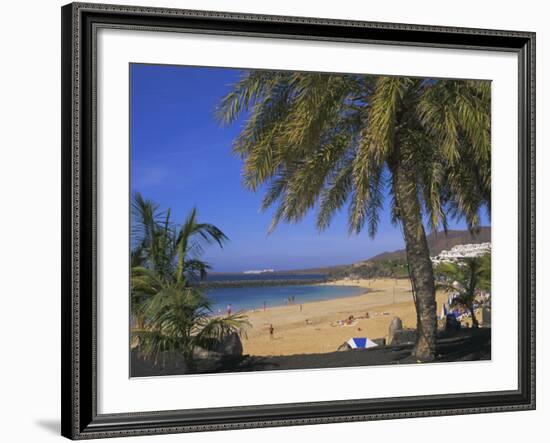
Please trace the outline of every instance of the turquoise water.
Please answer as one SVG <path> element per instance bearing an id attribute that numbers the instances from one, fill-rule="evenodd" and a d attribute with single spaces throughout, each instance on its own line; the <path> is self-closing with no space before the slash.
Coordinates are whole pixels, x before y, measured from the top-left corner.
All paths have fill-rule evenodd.
<path id="1" fill-rule="evenodd" d="M 264 301 L 267 308 L 275 306 L 280 306 L 285 305 L 290 297 L 294 297 L 293 303 L 297 305 L 309 302 L 347 297 L 361 294 L 365 292 L 364 288 L 345 286 L 298 285 L 282 286 L 233 287 L 221 288 L 212 288 L 207 291 L 208 297 L 213 303 L 213 314 L 226 312 L 228 305 L 231 305 L 232 312 L 236 312 L 242 310 L 263 309 Z"/>

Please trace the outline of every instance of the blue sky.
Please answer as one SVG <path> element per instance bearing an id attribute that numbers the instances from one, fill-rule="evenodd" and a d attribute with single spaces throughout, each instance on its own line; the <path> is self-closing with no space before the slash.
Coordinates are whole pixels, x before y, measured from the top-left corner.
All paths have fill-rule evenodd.
<path id="1" fill-rule="evenodd" d="M 199 220 L 215 224 L 224 231 L 230 240 L 223 249 L 212 246 L 206 250 L 204 258 L 216 272 L 238 272 L 251 269 L 273 268 L 277 270 L 293 269 L 349 263 L 368 258 L 381 252 L 403 248 L 403 241 L 399 229 L 391 225 L 388 207 L 383 210 L 377 235 L 373 241 L 366 233 L 348 236 L 345 209 L 335 216 L 330 228 L 320 233 L 315 228 L 314 213 L 310 213 L 300 223 L 289 225 L 282 222 L 272 234 L 267 233 L 271 218 L 271 211 L 260 212 L 261 192 L 253 193 L 242 187 L 240 174 L 242 162 L 231 151 L 232 140 L 237 136 L 244 121 L 222 128 L 214 117 L 214 109 L 219 100 L 239 78 L 241 71 L 234 69 L 132 64 L 130 69 L 131 81 L 131 184 L 132 192 L 138 191 L 164 208 L 171 208 L 174 222 L 182 222 L 191 208 L 197 206 Z M 452 223 L 451 228 L 464 229 L 464 223 Z"/>

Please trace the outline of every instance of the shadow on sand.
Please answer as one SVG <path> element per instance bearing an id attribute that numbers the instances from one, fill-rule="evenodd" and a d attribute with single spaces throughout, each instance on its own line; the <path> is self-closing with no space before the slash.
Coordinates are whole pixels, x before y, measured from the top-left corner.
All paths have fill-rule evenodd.
<path id="1" fill-rule="evenodd" d="M 413 344 L 397 346 L 383 346 L 366 350 L 353 350 L 342 352 L 335 352 L 320 354 L 306 354 L 283 356 L 258 356 L 246 355 L 223 358 L 219 360 L 202 359 L 197 361 L 197 367 L 194 373 L 220 373 L 299 369 L 313 369 L 401 364 L 413 364 L 417 362 L 412 354 Z M 464 361 L 491 360 L 491 329 L 481 329 L 477 331 L 466 329 L 450 337 L 440 336 L 437 343 L 436 363 Z M 180 361 L 162 365 L 156 365 L 141 358 L 133 350 L 131 367 L 132 377 L 139 377 L 186 374 L 185 365 Z"/>

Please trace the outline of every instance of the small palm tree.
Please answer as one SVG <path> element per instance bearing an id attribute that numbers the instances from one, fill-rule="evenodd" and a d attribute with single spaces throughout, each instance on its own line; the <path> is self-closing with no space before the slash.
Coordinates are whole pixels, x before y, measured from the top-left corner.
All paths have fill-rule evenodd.
<path id="1" fill-rule="evenodd" d="M 183 224 L 178 227 L 170 223 L 171 211 L 161 212 L 158 205 L 137 193 L 133 195 L 132 210 L 132 241 L 134 245 L 131 254 L 132 266 L 142 266 L 154 271 L 166 280 L 174 279 L 180 282 L 195 282 L 204 278 L 209 268 L 208 264 L 200 259 L 206 245 L 217 244 L 221 247 L 228 239 L 224 233 L 214 225 L 206 223 L 199 223 L 196 208 L 192 209 Z"/>
<path id="2" fill-rule="evenodd" d="M 242 78 L 222 100 L 217 113 L 223 123 L 232 123 L 245 113 L 248 118 L 232 149 L 243 159 L 243 183 L 252 191 L 264 189 L 263 209 L 275 206 L 272 229 L 281 221 L 298 222 L 310 210 L 317 208 L 317 225 L 320 230 L 328 227 L 334 214 L 348 205 L 349 233 L 359 233 L 365 226 L 372 238 L 376 233 L 385 198 L 391 201 L 392 221 L 401 226 L 406 246 L 408 264 L 417 314 L 417 339 L 414 354 L 419 361 L 430 361 L 435 357 L 436 307 L 433 271 L 424 225 L 426 219 L 432 231 L 447 227 L 447 217 L 465 218 L 470 229 L 474 231 L 479 224 L 481 209 L 490 207 L 491 162 L 490 157 L 490 83 L 485 81 L 448 80 L 382 76 L 271 71 L 245 71 Z"/>
<path id="3" fill-rule="evenodd" d="M 155 364 L 159 364 L 159 357 L 168 354 L 180 354 L 183 358 L 187 372 L 195 371 L 194 351 L 199 347 L 210 349 L 224 337 L 232 333 L 241 333 L 244 327 L 250 325 L 243 314 L 238 313 L 224 317 L 211 317 L 211 304 L 198 287 L 175 281 L 167 282 L 160 279 L 158 275 L 153 272 L 142 269 L 135 269 L 132 276 L 133 282 L 133 288 L 136 293 L 152 293 L 141 305 L 142 314 L 146 320 L 144 326 L 133 329 L 133 336 L 137 338 L 140 345 L 140 349 L 146 357 L 154 359 Z"/>
<path id="4" fill-rule="evenodd" d="M 188 371 L 195 370 L 193 352 L 197 347 L 210 348 L 226 335 L 235 332 L 240 334 L 249 323 L 244 315 L 238 313 L 224 317 L 211 317 L 211 303 L 196 283 L 206 276 L 209 265 L 200 259 L 205 245 L 214 243 L 222 247 L 227 238 L 223 232 L 213 225 L 198 222 L 196 209 L 192 210 L 182 225 L 177 227 L 171 223 L 169 210 L 165 213 L 159 212 L 159 206 L 137 194 L 133 197 L 132 214 L 132 239 L 134 246 L 131 252 L 131 308 L 135 323 L 132 334 L 137 341 L 142 352 L 157 363 L 160 355 L 181 353 Z"/>
<path id="5" fill-rule="evenodd" d="M 481 290 L 490 290 L 491 267 L 490 254 L 479 257 L 473 257 L 465 258 L 456 263 L 440 263 L 435 270 L 436 275 L 443 277 L 443 281 L 437 284 L 437 289 L 441 289 L 447 292 L 457 293 L 457 296 L 453 299 L 452 306 L 464 306 L 471 314 L 473 328 L 478 328 L 479 324 L 475 314 L 475 310 L 474 306 L 477 294 Z"/>

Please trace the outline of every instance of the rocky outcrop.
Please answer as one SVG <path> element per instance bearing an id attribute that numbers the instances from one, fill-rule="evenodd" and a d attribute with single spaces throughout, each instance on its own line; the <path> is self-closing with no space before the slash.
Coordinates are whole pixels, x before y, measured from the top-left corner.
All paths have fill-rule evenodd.
<path id="1" fill-rule="evenodd" d="M 224 356 L 241 356 L 243 353 L 243 349 L 242 342 L 238 333 L 235 332 L 228 335 L 223 338 L 214 346 L 212 350 Z"/>
<path id="2" fill-rule="evenodd" d="M 195 359 L 203 359 L 218 360 L 222 358 L 222 354 L 219 353 L 212 350 L 210 350 L 200 347 L 195 347 L 193 351 L 193 355 Z"/>
<path id="3" fill-rule="evenodd" d="M 396 332 L 392 338 L 391 345 L 398 346 L 396 345 L 414 344 L 416 341 L 416 329 L 403 329 Z"/>
<path id="4" fill-rule="evenodd" d="M 394 336 L 397 332 L 402 330 L 403 329 L 403 325 L 402 320 L 398 317 L 393 317 L 390 323 L 388 334 L 389 340 L 388 340 L 390 345 Z"/>
<path id="5" fill-rule="evenodd" d="M 416 340 L 416 329 L 411 329 L 403 328 L 402 320 L 398 317 L 395 317 L 391 320 L 388 332 L 388 345 L 400 345 L 414 343 Z"/>
<path id="6" fill-rule="evenodd" d="M 338 353 L 339 352 L 346 351 L 352 350 L 351 349 L 350 345 L 346 342 L 345 342 L 337 348 Z"/>
<path id="7" fill-rule="evenodd" d="M 208 359 L 220 359 L 224 357 L 232 357 L 241 356 L 243 353 L 243 348 L 241 339 L 238 333 L 231 333 L 215 343 L 213 345 L 210 349 L 206 349 L 199 347 L 195 348 L 194 353 L 195 358 Z"/>

